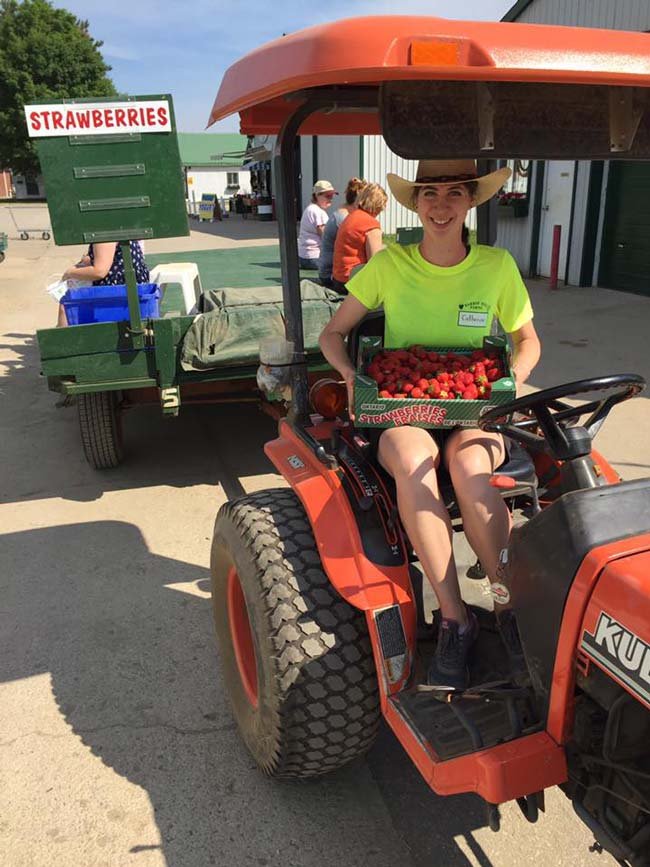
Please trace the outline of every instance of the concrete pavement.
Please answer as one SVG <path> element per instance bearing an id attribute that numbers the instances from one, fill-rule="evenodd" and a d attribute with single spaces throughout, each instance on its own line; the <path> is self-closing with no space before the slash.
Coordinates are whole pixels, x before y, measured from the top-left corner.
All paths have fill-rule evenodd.
<path id="1" fill-rule="evenodd" d="M 231 720 L 221 682 L 209 607 L 208 555 L 215 513 L 228 496 L 282 484 L 261 451 L 263 443 L 274 435 L 274 423 L 251 408 L 185 408 L 177 420 L 163 420 L 157 408 L 136 411 L 126 420 L 127 462 L 109 474 L 91 471 L 81 455 L 75 410 L 58 410 L 40 375 L 34 330 L 54 323 L 55 306 L 42 290 L 48 275 L 62 270 L 80 251 L 37 240 L 12 241 L 0 272 L 0 454 L 3 470 L 0 501 L 0 863 L 16 867 L 160 867 L 267 865 L 271 867 L 429 867 L 433 865 L 591 865 L 590 837 L 558 790 L 550 793 L 546 814 L 535 827 L 528 825 L 511 804 L 504 809 L 501 834 L 488 831 L 481 803 L 472 796 L 441 798 L 431 793 L 386 729 L 366 760 L 321 781 L 307 784 L 276 784 L 261 776 L 244 749 Z M 530 285 L 545 355 L 531 382 L 535 388 L 589 374 L 631 370 L 650 376 L 646 331 L 649 299 L 603 290 L 566 289 L 550 294 L 542 283 Z M 650 404 L 645 396 L 615 409 L 596 443 L 626 478 L 648 475 L 647 434 Z M 184 239 L 151 242 L 152 252 L 274 242 L 274 225 L 241 221 Z"/>

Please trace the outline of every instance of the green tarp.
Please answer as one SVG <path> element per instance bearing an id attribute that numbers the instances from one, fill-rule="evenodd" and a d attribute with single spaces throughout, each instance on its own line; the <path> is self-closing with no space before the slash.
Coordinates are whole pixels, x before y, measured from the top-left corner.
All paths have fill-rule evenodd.
<path id="1" fill-rule="evenodd" d="M 259 358 L 259 341 L 264 337 L 285 335 L 281 286 L 268 286 L 260 288 L 230 288 L 214 290 L 204 293 L 203 300 L 204 311 L 195 318 L 184 339 L 180 363 L 184 370 L 207 370 L 226 365 L 256 363 Z M 300 287 L 301 293 L 305 351 L 310 354 L 318 352 L 318 336 L 341 302 L 341 295 L 308 280 L 303 280 Z"/>

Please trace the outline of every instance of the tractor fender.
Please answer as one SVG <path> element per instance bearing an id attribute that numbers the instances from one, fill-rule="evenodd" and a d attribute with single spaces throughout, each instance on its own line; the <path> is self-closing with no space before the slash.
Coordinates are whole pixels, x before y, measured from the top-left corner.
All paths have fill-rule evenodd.
<path id="1" fill-rule="evenodd" d="M 407 558 L 402 556 L 400 565 L 384 565 L 374 562 L 366 556 L 358 526 L 341 473 L 322 464 L 306 443 L 299 437 L 284 419 L 280 424 L 279 437 L 265 444 L 265 453 L 298 496 L 304 507 L 312 527 L 322 565 L 332 584 L 348 603 L 365 612 L 398 604 L 403 609 L 413 609 L 413 598 Z"/>

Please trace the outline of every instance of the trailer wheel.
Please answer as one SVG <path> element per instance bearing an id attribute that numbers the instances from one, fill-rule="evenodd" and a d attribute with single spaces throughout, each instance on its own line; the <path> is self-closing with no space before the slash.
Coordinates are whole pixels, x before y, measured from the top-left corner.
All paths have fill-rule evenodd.
<path id="1" fill-rule="evenodd" d="M 23 231 L 21 231 L 20 234 L 20 239 L 23 240 L 28 240 L 29 236 L 27 232 Z"/>
<path id="2" fill-rule="evenodd" d="M 123 455 L 121 418 L 118 409 L 119 393 L 111 391 L 94 393 L 80 394 L 77 401 L 81 437 L 85 458 L 94 469 L 105 469 L 117 467 L 121 463 Z"/>
<path id="3" fill-rule="evenodd" d="M 50 238 L 51 237 L 49 232 L 46 231 L 42 233 L 42 239 L 45 240 L 49 240 Z"/>
<path id="4" fill-rule="evenodd" d="M 321 775 L 337 769 L 367 751 L 376 736 L 380 715 L 376 672 L 364 614 L 346 603 L 332 587 L 322 567 L 309 521 L 295 493 L 287 488 L 254 493 L 223 505 L 216 519 L 211 558 L 213 612 L 219 644 L 223 676 L 242 737 L 257 763 L 268 775 L 279 778 L 303 778 Z"/>

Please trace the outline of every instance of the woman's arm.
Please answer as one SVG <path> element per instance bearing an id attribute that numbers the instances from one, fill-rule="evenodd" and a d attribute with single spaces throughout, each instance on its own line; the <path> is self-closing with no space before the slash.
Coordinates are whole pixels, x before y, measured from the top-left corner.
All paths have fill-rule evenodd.
<path id="1" fill-rule="evenodd" d="M 321 237 L 323 236 L 325 229 L 325 225 L 327 224 L 321 224 L 316 226 L 316 230 Z"/>
<path id="2" fill-rule="evenodd" d="M 111 268 L 115 254 L 117 242 L 105 242 L 93 244 L 94 264 L 92 265 L 74 266 L 67 269 L 64 273 L 62 279 L 95 280 L 103 279 L 107 275 Z"/>
<path id="3" fill-rule="evenodd" d="M 348 407 L 351 419 L 353 419 L 353 388 L 355 369 L 348 355 L 345 340 L 352 328 L 360 322 L 368 312 L 367 308 L 353 296 L 348 295 L 323 330 L 319 338 L 319 345 L 326 359 L 341 375 L 346 384 L 348 395 Z"/>
<path id="4" fill-rule="evenodd" d="M 382 234 L 382 229 L 371 229 L 366 234 L 365 246 L 367 259 L 369 260 L 378 252 L 383 249 Z"/>
<path id="5" fill-rule="evenodd" d="M 511 334 L 514 345 L 514 356 L 512 368 L 517 385 L 524 384 L 539 360 L 541 352 L 541 344 L 532 320 Z"/>

